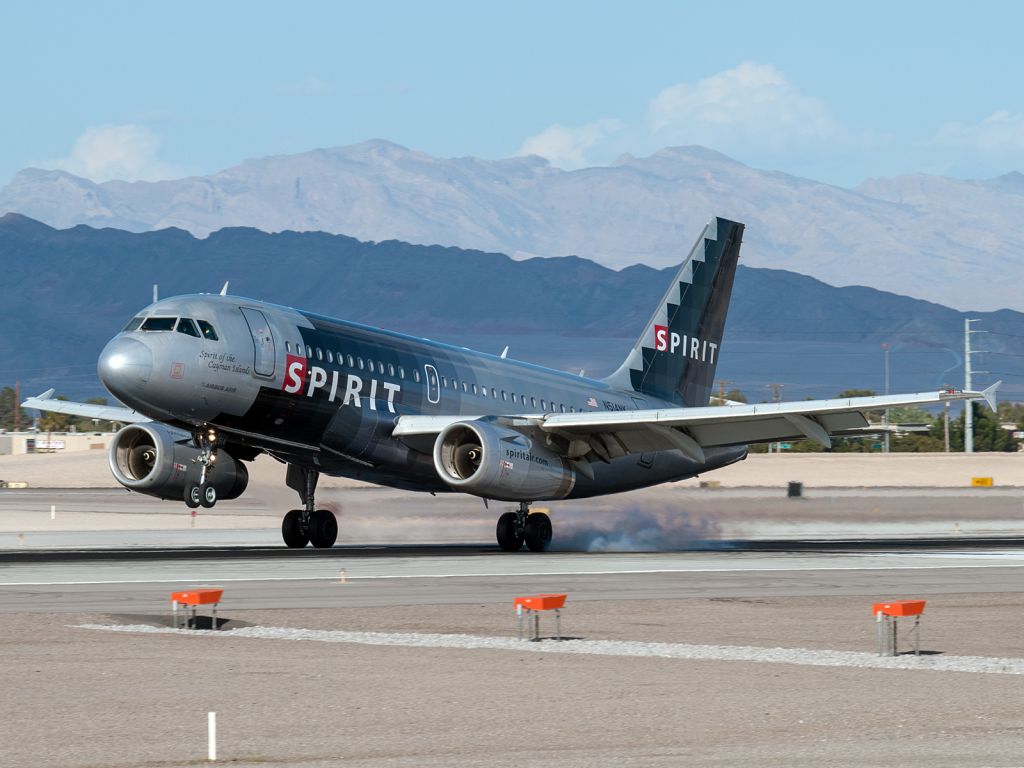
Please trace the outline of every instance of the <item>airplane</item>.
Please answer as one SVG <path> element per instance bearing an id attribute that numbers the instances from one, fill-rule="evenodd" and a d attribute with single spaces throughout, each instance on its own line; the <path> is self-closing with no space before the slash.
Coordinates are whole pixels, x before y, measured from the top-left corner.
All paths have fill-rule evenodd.
<path id="1" fill-rule="evenodd" d="M 24 402 L 25 407 L 124 422 L 109 448 L 109 465 L 116 480 L 132 491 L 204 507 L 241 496 L 249 480 L 246 464 L 263 452 L 287 464 L 286 485 L 297 492 L 302 506 L 283 515 L 282 537 L 288 548 L 332 548 L 339 534 L 335 515 L 315 506 L 319 475 L 341 476 L 412 491 L 469 493 L 488 501 L 519 503 L 498 517 L 495 536 L 502 551 L 546 551 L 554 533 L 548 514 L 529 510 L 534 502 L 583 498 L 632 490 L 693 477 L 745 459 L 749 444 L 807 438 L 831 448 L 833 437 L 863 433 L 870 410 L 983 398 L 994 408 L 998 383 L 982 392 L 951 391 L 747 405 L 710 405 L 744 225 L 714 217 L 697 239 L 626 359 L 614 373 L 600 380 L 261 301 L 221 293 L 187 295 L 156 301 L 142 310 L 101 350 L 97 374 L 107 390 L 127 408 L 55 401 L 52 390 Z"/>

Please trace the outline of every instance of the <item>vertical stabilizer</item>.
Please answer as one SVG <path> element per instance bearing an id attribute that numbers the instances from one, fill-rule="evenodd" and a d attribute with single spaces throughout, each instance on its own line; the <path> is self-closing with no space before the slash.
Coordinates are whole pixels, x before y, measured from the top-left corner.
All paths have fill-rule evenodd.
<path id="1" fill-rule="evenodd" d="M 704 406 L 709 403 L 722 346 L 722 338 L 737 264 L 744 225 L 721 218 L 714 218 L 709 223 L 683 263 L 647 326 L 620 368 L 605 381 L 613 386 L 667 400 L 686 406 Z"/>

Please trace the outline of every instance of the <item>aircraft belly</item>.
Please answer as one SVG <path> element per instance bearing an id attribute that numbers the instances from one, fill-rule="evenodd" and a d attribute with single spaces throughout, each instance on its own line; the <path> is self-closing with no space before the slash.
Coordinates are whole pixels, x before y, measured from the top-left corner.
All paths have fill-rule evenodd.
<path id="1" fill-rule="evenodd" d="M 731 447 L 707 449 L 705 463 L 694 462 L 678 450 L 663 451 L 647 454 L 632 454 L 613 460 L 609 463 L 595 462 L 590 465 L 594 475 L 592 480 L 578 473 L 576 485 L 567 498 L 581 498 L 623 492 L 686 479 L 723 467 L 745 458 L 747 453 L 745 445 Z"/>

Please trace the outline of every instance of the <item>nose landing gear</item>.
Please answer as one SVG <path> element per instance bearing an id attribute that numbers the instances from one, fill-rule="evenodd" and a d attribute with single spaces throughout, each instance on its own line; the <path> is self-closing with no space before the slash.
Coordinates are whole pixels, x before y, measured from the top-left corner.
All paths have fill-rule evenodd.
<path id="1" fill-rule="evenodd" d="M 303 548 L 309 543 L 318 548 L 331 548 L 336 541 L 338 534 L 338 524 L 335 515 L 329 510 L 315 509 L 315 489 L 319 476 L 319 472 L 289 464 L 286 483 L 298 492 L 305 508 L 289 511 L 284 517 L 282 524 L 282 536 L 287 548 Z"/>
<path id="2" fill-rule="evenodd" d="M 218 498 L 216 488 L 208 482 L 209 475 L 215 467 L 219 437 L 214 427 L 209 426 L 193 431 L 193 442 L 200 451 L 199 456 L 192 461 L 200 465 L 200 475 L 198 483 L 191 483 L 186 486 L 184 497 L 185 502 L 188 507 L 193 509 L 202 506 L 206 508 L 213 508 Z"/>
<path id="3" fill-rule="evenodd" d="M 547 550 L 551 542 L 553 531 L 549 516 L 542 512 L 529 513 L 529 502 L 520 502 L 518 510 L 514 512 L 506 512 L 499 517 L 496 528 L 496 539 L 501 550 L 512 552 L 520 550 L 524 543 L 531 552 L 542 552 Z"/>

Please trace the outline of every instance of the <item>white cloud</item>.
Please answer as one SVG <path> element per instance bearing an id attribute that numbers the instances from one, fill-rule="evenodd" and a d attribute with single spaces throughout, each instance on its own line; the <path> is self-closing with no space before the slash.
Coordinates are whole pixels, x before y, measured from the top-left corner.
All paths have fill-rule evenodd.
<path id="1" fill-rule="evenodd" d="M 822 101 L 804 94 L 773 65 L 747 62 L 695 82 L 675 84 L 662 90 L 648 104 L 646 114 L 628 123 L 617 119 L 606 118 L 578 127 L 568 127 L 557 124 L 526 140 L 517 154 L 536 154 L 563 168 L 576 168 L 599 161 L 607 162 L 622 152 L 647 153 L 669 145 L 698 144 L 745 158 L 768 162 L 788 156 L 835 149 L 837 144 L 856 143 L 840 126 Z"/>
<path id="2" fill-rule="evenodd" d="M 612 119 L 603 119 L 577 127 L 568 127 L 558 124 L 553 125 L 536 135 L 526 139 L 516 154 L 520 156 L 527 155 L 538 155 L 548 160 L 552 165 L 569 170 L 579 168 L 589 164 L 588 155 L 590 151 L 605 144 L 609 138 L 621 130 L 624 126 L 620 121 Z"/>
<path id="3" fill-rule="evenodd" d="M 44 163 L 45 167 L 63 170 L 99 182 L 115 179 L 130 181 L 143 180 L 151 181 L 185 176 L 182 170 L 164 162 L 158 156 L 160 145 L 160 138 L 146 127 L 134 124 L 107 125 L 89 127 L 76 139 L 69 156 Z"/>
<path id="4" fill-rule="evenodd" d="M 826 141 L 838 136 L 841 130 L 822 101 L 805 95 L 774 66 L 747 62 L 691 84 L 683 83 L 667 87 L 650 102 L 648 116 L 651 138 L 658 144 L 700 144 L 726 150 L 739 146 L 782 151 L 813 141 Z"/>
<path id="5" fill-rule="evenodd" d="M 1024 150 L 1024 114 L 1012 114 L 1005 110 L 997 110 L 978 123 L 970 124 L 955 122 L 944 125 L 933 138 L 931 143 L 936 145 L 975 150 L 981 153 L 994 155 L 1005 154 L 1019 156 Z"/>

